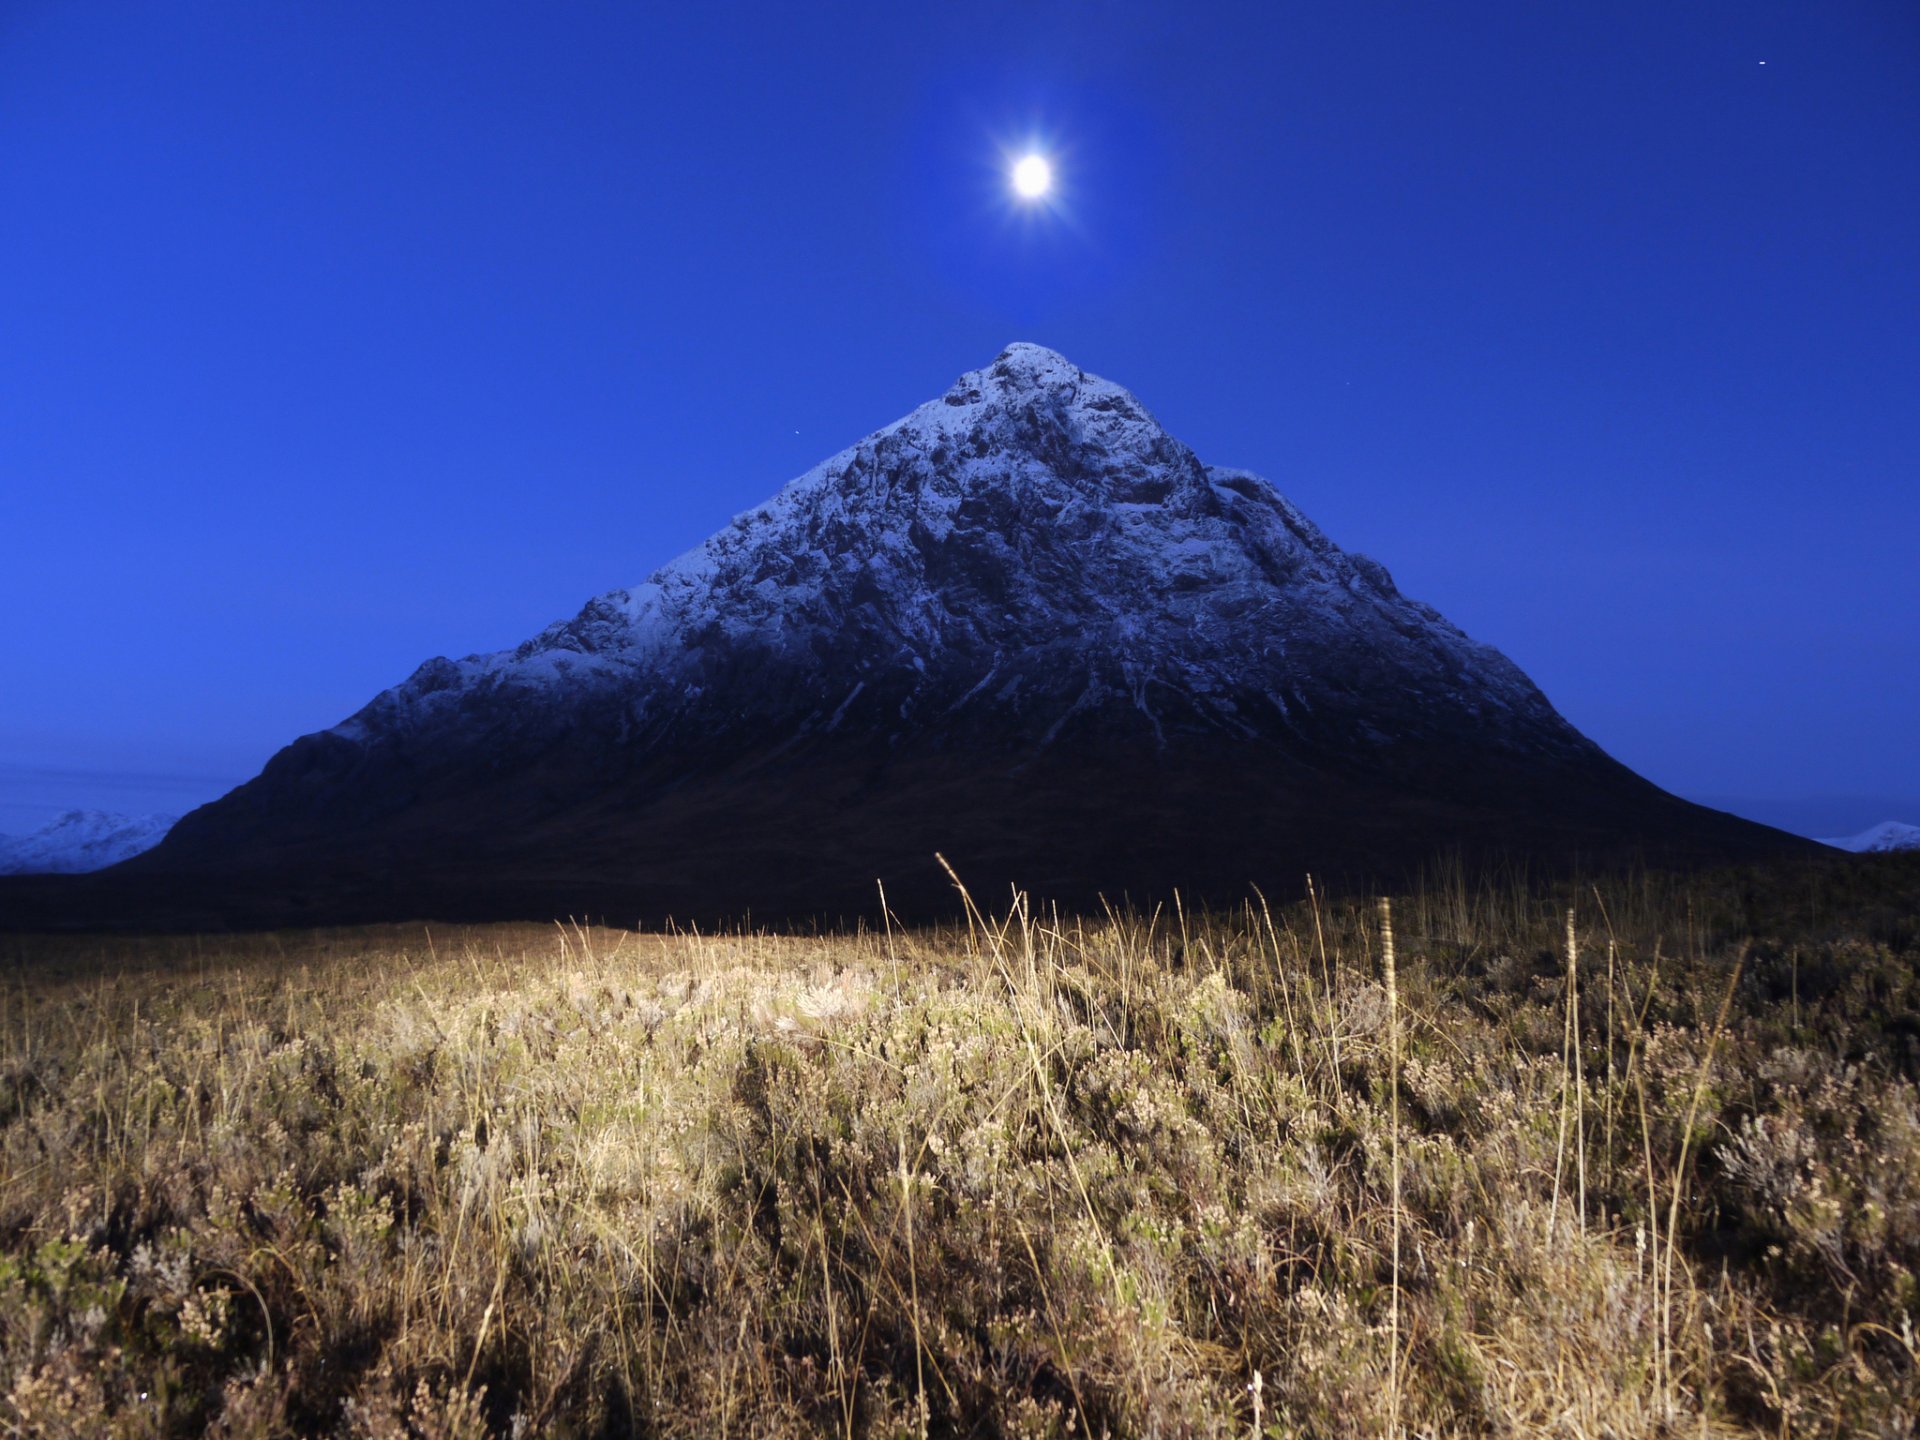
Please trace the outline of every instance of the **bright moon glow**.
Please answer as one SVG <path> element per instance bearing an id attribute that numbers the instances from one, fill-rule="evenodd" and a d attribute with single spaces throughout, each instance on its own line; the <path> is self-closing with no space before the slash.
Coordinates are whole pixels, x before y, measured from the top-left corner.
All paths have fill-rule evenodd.
<path id="1" fill-rule="evenodd" d="M 1052 187 L 1052 175 L 1050 163 L 1041 155 L 1029 154 L 1017 162 L 1012 173 L 1012 181 L 1015 189 L 1023 198 L 1036 199 L 1046 194 Z"/>

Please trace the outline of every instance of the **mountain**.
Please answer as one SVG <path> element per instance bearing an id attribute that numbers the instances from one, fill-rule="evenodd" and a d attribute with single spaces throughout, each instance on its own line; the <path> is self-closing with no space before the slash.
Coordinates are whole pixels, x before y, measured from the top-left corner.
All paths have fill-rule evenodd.
<path id="1" fill-rule="evenodd" d="M 1568 724 L 1512 662 L 1399 592 L 1382 564 L 1339 548 L 1262 478 L 1201 462 L 1125 390 L 1038 346 L 1019 344 L 908 415 L 825 461 L 635 588 L 609 591 L 511 651 L 429 662 L 339 725 L 294 741 L 253 781 L 183 819 L 162 845 L 113 874 L 114 893 L 178 905 L 202 896 L 199 920 L 597 914 L 626 919 L 877 915 L 876 879 L 903 913 L 949 908 L 953 894 L 932 857 L 942 851 L 988 904 L 1016 884 L 1071 904 L 1182 893 L 1238 904 L 1250 882 L 1291 890 L 1305 870 L 1358 877 L 1401 872 L 1444 849 L 1560 863 L 1634 857 L 1675 864 L 1812 847 L 1806 842 L 1675 799 L 1614 762 Z"/>
<path id="2" fill-rule="evenodd" d="M 1920 850 L 1920 826 L 1894 821 L 1885 821 L 1851 837 L 1827 839 L 1819 843 L 1843 850 L 1858 853 L 1875 853 Z"/>
<path id="3" fill-rule="evenodd" d="M 163 838 L 178 817 L 160 814 L 129 816 L 92 810 L 69 811 L 30 836 L 0 836 L 0 875 L 33 874 L 72 874 L 100 870 L 151 848 Z"/>

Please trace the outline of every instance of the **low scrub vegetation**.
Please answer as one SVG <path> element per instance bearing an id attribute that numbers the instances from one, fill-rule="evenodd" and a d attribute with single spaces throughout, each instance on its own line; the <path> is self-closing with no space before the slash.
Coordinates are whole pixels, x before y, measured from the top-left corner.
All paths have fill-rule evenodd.
<path id="1" fill-rule="evenodd" d="M 984 898 L 965 926 L 827 937 L 644 935 L 593 927 L 400 928 L 215 939 L 0 939 L 0 1423 L 10 1435 L 693 1436 L 1912 1435 L 1920 1402 L 1920 1008 L 1915 975 L 1920 867 L 1895 859 L 1816 871 L 1530 888 L 1438 878 L 1384 910 L 1369 900 L 1070 918 Z"/>

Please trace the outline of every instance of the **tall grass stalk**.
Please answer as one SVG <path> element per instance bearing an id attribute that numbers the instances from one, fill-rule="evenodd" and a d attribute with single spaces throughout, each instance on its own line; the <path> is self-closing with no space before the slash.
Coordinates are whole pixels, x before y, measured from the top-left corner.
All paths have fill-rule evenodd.
<path id="1" fill-rule="evenodd" d="M 1585 1131 L 1585 1098 L 1578 958 L 1574 910 L 1570 907 L 1566 913 L 1566 948 L 1571 1030 L 1570 1060 L 1573 1072 L 1578 1190 L 1578 1225 L 1583 1235 L 1586 1229 L 1587 1209 L 1587 1149 Z"/>
<path id="2" fill-rule="evenodd" d="M 1696 1076 L 1681 1135 L 1680 1149 L 1673 1176 L 1666 1226 L 1665 1264 L 1661 1282 L 1661 1334 L 1663 1344 L 1671 1347 L 1673 1276 L 1681 1201 L 1687 1173 L 1695 1126 L 1708 1083 L 1715 1056 L 1745 963 L 1746 953 L 1744 946 L 1735 962 Z M 1665 1367 L 1671 1384 L 1671 1359 Z"/>
<path id="3" fill-rule="evenodd" d="M 1598 885 L 1590 884 L 1589 889 L 1607 932 L 1606 1007 L 1606 1033 L 1605 1037 L 1606 1073 L 1604 1096 L 1604 1129 L 1603 1154 L 1611 1156 L 1613 1150 L 1616 1088 L 1615 1053 L 1616 1038 L 1615 1015 L 1615 980 L 1616 936 L 1611 915 Z"/>
<path id="4" fill-rule="evenodd" d="M 1337 1001 L 1333 966 L 1329 960 L 1321 917 L 1319 900 L 1312 874 L 1306 874 L 1306 888 L 1314 925 L 1315 936 L 1327 1002 L 1329 1046 L 1334 1069 L 1336 1090 L 1339 1082 L 1340 1060 L 1340 1039 L 1337 1021 Z"/>
<path id="5" fill-rule="evenodd" d="M 1400 1289 L 1402 1220 L 1399 1087 L 1400 1064 L 1400 1035 L 1397 972 L 1390 898 L 1383 896 L 1378 899 L 1381 941 L 1385 983 L 1390 1057 L 1388 1076 L 1390 1111 L 1392 1239 L 1392 1272 L 1389 1311 L 1390 1360 L 1389 1365 L 1389 1434 L 1396 1437 L 1400 1434 Z"/>
<path id="6" fill-rule="evenodd" d="M 912 1178 L 908 1167 L 905 1140 L 902 1136 L 898 1151 L 898 1174 L 902 1198 L 901 1207 L 906 1236 L 912 1327 L 913 1331 L 916 1392 L 916 1420 L 921 1440 L 926 1440 L 930 1422 L 924 1371 L 925 1341 L 922 1329 L 917 1257 L 915 1249 L 914 1210 Z"/>
<path id="7" fill-rule="evenodd" d="M 1305 1083 L 1307 1070 L 1300 1040 L 1301 1031 L 1293 1012 L 1291 988 L 1286 978 L 1286 963 L 1282 953 L 1266 896 L 1255 886 L 1255 893 L 1260 903 L 1261 913 L 1274 967 L 1278 973 L 1289 1044 L 1293 1054 L 1296 1071 Z M 1336 1047 L 1334 1084 L 1338 1084 Z M 1258 929 L 1249 923 L 1249 930 L 1258 933 Z"/>

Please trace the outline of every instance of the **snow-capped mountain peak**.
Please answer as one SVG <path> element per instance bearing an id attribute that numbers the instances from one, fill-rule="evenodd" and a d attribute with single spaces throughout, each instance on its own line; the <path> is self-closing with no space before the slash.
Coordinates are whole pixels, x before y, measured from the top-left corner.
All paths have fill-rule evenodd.
<path id="1" fill-rule="evenodd" d="M 1246 471 L 1205 466 L 1126 390 L 1037 345 L 1018 343 L 906 416 L 822 462 L 639 585 L 606 593 L 510 652 L 431 662 L 332 733 L 356 742 L 409 714 L 463 707 L 477 694 L 640 690 L 634 720 L 644 726 L 729 682 L 749 655 L 759 676 L 744 709 L 795 731 L 859 722 L 894 735 L 930 724 L 966 726 L 991 707 L 994 728 L 1049 744 L 1069 718 L 1115 695 L 1129 695 L 1140 726 L 1164 743 L 1169 727 L 1251 733 L 1345 703 L 1362 674 L 1397 670 L 1418 689 L 1447 692 L 1503 744 L 1580 743 L 1512 663 L 1398 592 L 1383 565 L 1341 550 L 1267 482 Z M 1416 731 L 1434 717 L 1431 707 L 1402 717 Z"/>

